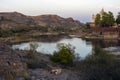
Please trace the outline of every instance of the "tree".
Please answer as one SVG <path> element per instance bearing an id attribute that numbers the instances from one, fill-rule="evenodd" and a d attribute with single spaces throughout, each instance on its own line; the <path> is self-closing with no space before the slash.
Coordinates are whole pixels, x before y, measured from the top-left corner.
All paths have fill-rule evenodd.
<path id="1" fill-rule="evenodd" d="M 37 49 L 39 45 L 37 43 L 33 42 L 29 44 L 30 48 L 27 54 L 27 58 L 32 59 L 37 59 L 36 53 L 37 53 L 36 49 Z"/>
<path id="2" fill-rule="evenodd" d="M 97 14 L 95 20 L 95 24 L 98 26 L 100 26 L 101 20 L 100 14 Z"/>
<path id="3" fill-rule="evenodd" d="M 116 23 L 119 24 L 120 24 L 120 13 L 119 11 L 117 18 L 116 19 Z"/>
<path id="4" fill-rule="evenodd" d="M 108 27 L 109 25 L 109 18 L 108 13 L 104 12 L 102 17 L 101 24 L 99 24 L 103 27 Z"/>
<path id="5" fill-rule="evenodd" d="M 99 14 L 97 14 L 95 20 L 95 24 L 98 26 L 105 27 L 109 27 L 114 25 L 115 21 L 113 14 L 113 13 L 109 11 L 108 13 L 106 12 L 103 13 L 102 16 Z"/>
<path id="6" fill-rule="evenodd" d="M 51 58 L 52 61 L 58 63 L 62 64 L 67 65 L 72 63 L 75 57 L 74 54 L 74 47 L 72 47 L 69 43 L 68 45 L 62 44 L 61 43 L 58 47 L 58 51 L 56 53 L 56 50 Z"/>
<path id="7" fill-rule="evenodd" d="M 34 52 L 36 52 L 36 48 L 37 49 L 39 45 L 35 42 L 33 42 L 29 44 L 30 46 L 30 50 Z"/>
<path id="8" fill-rule="evenodd" d="M 115 19 L 112 12 L 109 11 L 108 16 L 109 16 L 108 23 L 109 21 L 109 26 L 113 26 L 115 22 Z"/>

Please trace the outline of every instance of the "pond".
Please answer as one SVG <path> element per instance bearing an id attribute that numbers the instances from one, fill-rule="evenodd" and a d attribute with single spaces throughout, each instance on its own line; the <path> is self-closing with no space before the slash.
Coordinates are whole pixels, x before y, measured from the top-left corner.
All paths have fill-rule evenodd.
<path id="1" fill-rule="evenodd" d="M 79 54 L 79 57 L 84 58 L 89 54 L 91 54 L 92 50 L 92 43 L 89 41 L 83 40 L 80 38 L 64 38 L 58 41 L 52 42 L 45 42 L 35 41 L 37 42 L 34 42 L 38 44 L 38 48 L 36 50 L 39 52 L 46 54 L 53 54 L 53 52 L 57 50 L 57 46 L 59 43 L 70 44 L 74 47 L 75 47 L 75 53 Z M 28 45 L 32 42 L 27 42 L 25 43 L 15 44 L 11 47 L 14 49 L 26 50 L 29 49 L 30 45 Z"/>

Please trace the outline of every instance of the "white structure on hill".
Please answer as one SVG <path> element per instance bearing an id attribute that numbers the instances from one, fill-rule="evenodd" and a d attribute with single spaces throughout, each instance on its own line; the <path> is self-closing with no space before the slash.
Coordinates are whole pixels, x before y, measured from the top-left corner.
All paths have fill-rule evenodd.
<path id="1" fill-rule="evenodd" d="M 100 14 L 101 19 L 102 21 L 102 17 L 104 13 L 105 12 L 103 8 L 102 9 L 98 14 Z M 92 17 L 92 22 L 95 22 L 96 15 L 93 14 Z"/>

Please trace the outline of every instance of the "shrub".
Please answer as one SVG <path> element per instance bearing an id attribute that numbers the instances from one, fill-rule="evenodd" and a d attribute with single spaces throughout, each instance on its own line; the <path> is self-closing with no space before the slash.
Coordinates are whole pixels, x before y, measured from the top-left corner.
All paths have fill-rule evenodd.
<path id="1" fill-rule="evenodd" d="M 96 47 L 94 47 L 94 49 L 93 54 L 86 57 L 85 61 L 89 62 L 93 62 L 91 63 L 95 64 L 93 63 L 98 64 L 103 64 L 104 65 L 113 63 L 115 59 L 115 56 L 112 54 L 108 52 L 103 50 L 103 49 L 98 46 Z"/>
<path id="2" fill-rule="evenodd" d="M 99 47 L 95 47 L 94 50 L 93 54 L 86 57 L 84 61 L 83 59 L 82 65 L 79 65 L 78 68 L 81 67 L 83 67 L 80 69 L 82 73 L 81 77 L 82 75 L 83 80 L 120 80 L 120 70 L 119 66 L 120 68 L 120 63 L 117 62 L 116 57 L 116 56 L 110 53 L 103 50 Z"/>
<path id="3" fill-rule="evenodd" d="M 36 53 L 37 53 L 36 49 L 38 48 L 38 44 L 36 43 L 30 43 L 29 46 L 30 46 L 29 50 L 27 54 L 27 58 L 30 59 L 37 59 L 37 57 Z"/>
<path id="4" fill-rule="evenodd" d="M 12 31 L 13 30 L 4 30 L 0 29 L 0 37 L 7 37 L 15 35 L 14 34 Z"/>
<path id="5" fill-rule="evenodd" d="M 27 58 L 27 62 L 26 62 L 29 68 L 36 68 L 40 67 L 39 62 L 39 55 L 37 53 L 36 49 L 38 48 L 38 44 L 36 43 L 31 43 L 29 44 L 30 48 L 29 46 L 29 51 L 27 51 L 26 58 Z"/>
<path id="6" fill-rule="evenodd" d="M 10 71 L 6 71 L 5 74 L 5 76 L 6 80 L 13 80 L 13 76 Z"/>
<path id="7" fill-rule="evenodd" d="M 62 64 L 67 65 L 72 63 L 75 57 L 74 54 L 74 47 L 73 47 L 69 44 L 67 45 L 63 44 L 59 44 L 58 47 L 58 51 L 56 51 L 54 52 L 52 57 L 51 58 L 52 61 L 58 63 Z"/>

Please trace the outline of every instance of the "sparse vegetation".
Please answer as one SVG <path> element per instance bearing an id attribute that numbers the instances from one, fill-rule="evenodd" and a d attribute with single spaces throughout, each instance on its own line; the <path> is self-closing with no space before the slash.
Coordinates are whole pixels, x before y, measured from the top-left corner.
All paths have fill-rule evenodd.
<path id="1" fill-rule="evenodd" d="M 40 53 L 39 53 L 35 50 L 38 48 L 38 44 L 34 42 L 32 43 L 30 43 L 30 48 L 27 52 L 26 50 L 26 57 L 25 55 L 26 59 L 25 57 L 28 68 L 32 69 L 41 68 L 48 68 L 47 64 L 46 63 L 44 59 L 43 61 L 43 58 L 47 58 L 45 57 L 42 58 Z"/>
<path id="2" fill-rule="evenodd" d="M 93 51 L 92 55 L 90 55 L 85 58 L 85 62 L 89 63 L 90 62 L 92 64 L 97 64 L 95 65 L 100 64 L 105 65 L 113 63 L 115 60 L 115 55 L 114 55 L 103 50 L 99 47 L 98 46 L 94 48 L 94 53 Z"/>
<path id="3" fill-rule="evenodd" d="M 8 37 L 14 35 L 14 32 L 11 30 L 4 30 L 0 29 L 0 37 Z"/>
<path id="4" fill-rule="evenodd" d="M 116 17 L 116 22 L 119 26 L 120 22 L 120 13 L 119 11 L 117 18 Z"/>
<path id="5" fill-rule="evenodd" d="M 6 76 L 6 80 L 13 80 L 13 75 L 9 72 L 11 71 L 6 71 L 5 78 Z"/>
<path id="6" fill-rule="evenodd" d="M 27 63 L 29 68 L 35 68 L 39 66 L 39 65 L 38 61 L 39 63 L 37 53 L 36 48 L 37 50 L 38 44 L 36 43 L 30 43 L 29 47 L 30 45 L 29 52 L 28 50 L 26 55 L 27 61 Z"/>
<path id="7" fill-rule="evenodd" d="M 99 47 L 95 47 L 94 49 L 94 53 L 93 54 L 86 57 L 85 60 L 81 61 L 78 63 L 77 62 L 78 67 L 76 69 L 80 71 L 82 73 L 81 75 L 81 79 L 84 80 L 119 80 L 120 78 L 120 67 L 119 69 L 120 63 L 117 62 L 116 57 L 116 56 L 107 52 L 103 50 Z"/>

